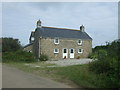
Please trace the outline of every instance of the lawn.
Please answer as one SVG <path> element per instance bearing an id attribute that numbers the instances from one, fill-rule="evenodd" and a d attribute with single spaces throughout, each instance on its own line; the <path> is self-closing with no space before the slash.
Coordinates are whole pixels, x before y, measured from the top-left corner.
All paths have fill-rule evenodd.
<path id="1" fill-rule="evenodd" d="M 102 78 L 97 78 L 101 76 L 99 75 L 97 75 L 93 73 L 88 70 L 88 66 L 87 64 L 81 65 L 76 65 L 64 67 L 47 67 L 50 66 L 56 66 L 53 64 L 45 64 L 44 62 L 24 63 L 19 63 L 15 62 L 17 63 L 13 62 L 15 63 L 11 62 L 12 63 L 8 62 L 10 63 L 6 63 L 7 65 L 15 67 L 24 71 L 32 73 L 40 76 L 49 78 L 63 83 L 67 83 L 71 85 L 72 84 L 77 86 L 78 87 L 93 88 L 100 88 L 101 86 L 104 87 L 104 85 L 102 85 L 103 80 L 100 79 Z M 34 67 L 35 65 L 40 66 L 42 67 Z"/>

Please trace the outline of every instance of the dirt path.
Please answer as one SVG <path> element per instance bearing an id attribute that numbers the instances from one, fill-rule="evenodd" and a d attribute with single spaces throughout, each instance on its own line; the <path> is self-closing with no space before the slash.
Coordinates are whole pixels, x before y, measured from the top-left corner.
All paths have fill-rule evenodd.
<path id="1" fill-rule="evenodd" d="M 15 68 L 6 66 L 7 65 L 2 65 L 2 88 L 71 88 L 71 86 L 65 85 L 61 83 L 45 78 L 41 77 L 28 73 L 22 71 Z"/>

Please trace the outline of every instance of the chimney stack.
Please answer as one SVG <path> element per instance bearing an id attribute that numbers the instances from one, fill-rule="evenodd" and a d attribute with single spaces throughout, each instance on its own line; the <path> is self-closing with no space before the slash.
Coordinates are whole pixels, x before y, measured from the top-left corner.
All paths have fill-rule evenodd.
<path id="1" fill-rule="evenodd" d="M 42 21 L 41 23 L 40 18 L 37 22 L 37 28 L 41 28 L 42 27 L 41 25 Z"/>
<path id="2" fill-rule="evenodd" d="M 85 31 L 85 27 L 82 25 L 81 24 L 80 29 L 83 33 Z"/>

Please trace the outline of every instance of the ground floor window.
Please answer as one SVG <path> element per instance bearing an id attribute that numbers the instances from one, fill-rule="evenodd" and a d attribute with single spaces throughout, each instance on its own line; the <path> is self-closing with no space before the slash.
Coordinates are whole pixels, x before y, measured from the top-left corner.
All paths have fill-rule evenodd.
<path id="1" fill-rule="evenodd" d="M 54 51 L 54 53 L 59 53 L 59 49 L 55 48 Z"/>
<path id="2" fill-rule="evenodd" d="M 54 53 L 59 53 L 59 49 L 57 48 L 55 48 L 54 51 Z M 83 49 L 79 48 L 81 49 L 78 49 L 78 53 L 83 53 Z M 63 49 L 63 53 L 67 53 L 67 49 Z M 74 53 L 74 49 L 70 49 L 70 53 Z"/>
<path id="3" fill-rule="evenodd" d="M 83 53 L 83 49 L 78 49 L 78 53 Z"/>

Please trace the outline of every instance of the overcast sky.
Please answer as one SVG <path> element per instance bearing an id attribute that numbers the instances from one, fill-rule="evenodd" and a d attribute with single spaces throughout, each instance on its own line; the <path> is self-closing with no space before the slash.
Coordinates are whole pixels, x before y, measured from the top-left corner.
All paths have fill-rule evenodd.
<path id="1" fill-rule="evenodd" d="M 21 44 L 25 45 L 29 43 L 29 38 L 31 31 L 34 31 L 36 27 L 36 22 L 39 18 L 42 22 L 43 27 L 44 26 L 55 27 L 66 28 L 75 29 L 79 29 L 79 28 L 82 23 L 85 27 L 85 31 L 93 38 L 93 47 L 97 45 L 104 45 L 106 41 L 112 41 L 118 38 L 118 3 L 116 2 L 71 2 L 64 3 L 66 2 L 61 3 L 49 2 L 24 2 L 5 2 L 3 3 L 2 4 L 2 28 L 3 32 L 2 36 L 5 37 L 9 37 L 18 38 L 21 42 Z"/>

